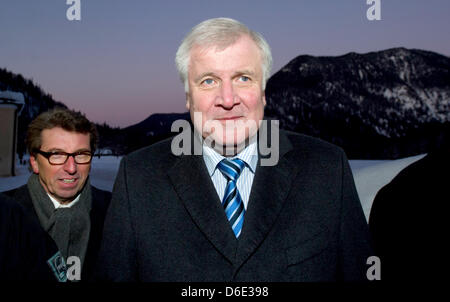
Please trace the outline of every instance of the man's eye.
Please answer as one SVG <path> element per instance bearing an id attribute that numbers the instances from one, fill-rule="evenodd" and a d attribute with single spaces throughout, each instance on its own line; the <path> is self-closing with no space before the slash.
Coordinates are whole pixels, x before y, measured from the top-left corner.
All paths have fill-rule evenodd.
<path id="1" fill-rule="evenodd" d="M 66 154 L 64 153 L 52 153 L 50 156 L 55 159 L 58 159 L 66 157 Z"/>
<path id="2" fill-rule="evenodd" d="M 205 83 L 203 84 L 210 85 L 214 84 L 214 80 L 212 79 L 206 79 L 202 82 Z"/>
<path id="3" fill-rule="evenodd" d="M 245 82 L 246 82 L 250 81 L 250 78 L 246 76 L 240 76 L 239 79 L 240 81 Z"/>

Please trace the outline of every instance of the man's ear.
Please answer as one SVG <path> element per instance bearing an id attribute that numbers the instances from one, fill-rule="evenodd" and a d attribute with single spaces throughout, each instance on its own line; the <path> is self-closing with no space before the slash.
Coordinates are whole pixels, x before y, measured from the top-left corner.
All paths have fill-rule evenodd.
<path id="1" fill-rule="evenodd" d="M 266 99 L 265 92 L 264 90 L 262 98 L 264 107 L 266 106 Z"/>
<path id="2" fill-rule="evenodd" d="M 35 174 L 39 174 L 39 166 L 36 158 L 35 155 L 30 155 L 30 163 L 32 170 Z"/>
<path id="3" fill-rule="evenodd" d="M 189 93 L 186 93 L 186 106 L 187 110 L 190 110 L 190 100 Z"/>

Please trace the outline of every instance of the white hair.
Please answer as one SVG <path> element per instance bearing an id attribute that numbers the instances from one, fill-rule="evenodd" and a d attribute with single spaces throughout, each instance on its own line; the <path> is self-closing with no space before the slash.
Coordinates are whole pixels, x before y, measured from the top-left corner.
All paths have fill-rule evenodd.
<path id="1" fill-rule="evenodd" d="M 233 44 L 243 35 L 249 36 L 256 44 L 260 51 L 262 59 L 262 69 L 263 73 L 262 88 L 264 90 L 272 68 L 272 56 L 270 47 L 262 35 L 249 29 L 247 26 L 235 20 L 228 18 L 215 18 L 204 21 L 193 27 L 183 40 L 176 53 L 175 61 L 178 72 L 185 87 L 185 92 L 189 92 L 188 77 L 188 69 L 190 58 L 190 52 L 194 46 L 198 45 L 203 46 L 215 46 L 220 49 L 224 49 Z"/>

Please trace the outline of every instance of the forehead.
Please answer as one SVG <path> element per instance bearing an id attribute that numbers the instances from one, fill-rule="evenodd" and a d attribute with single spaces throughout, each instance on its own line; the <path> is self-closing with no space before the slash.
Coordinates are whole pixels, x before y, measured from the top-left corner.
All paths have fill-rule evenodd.
<path id="1" fill-rule="evenodd" d="M 215 45 L 196 45 L 191 49 L 190 58 L 189 71 L 194 73 L 204 69 L 221 71 L 225 71 L 229 70 L 234 71 L 238 69 L 255 69 L 255 71 L 261 69 L 262 61 L 260 50 L 254 41 L 248 36 L 243 35 L 232 44 L 225 47 L 219 47 Z"/>
<path id="2" fill-rule="evenodd" d="M 48 129 L 44 129 L 41 133 L 41 147 L 49 149 L 60 149 L 69 152 L 75 151 L 79 149 L 90 149 L 90 133 L 83 133 L 68 131 L 63 129 L 59 127 Z"/>

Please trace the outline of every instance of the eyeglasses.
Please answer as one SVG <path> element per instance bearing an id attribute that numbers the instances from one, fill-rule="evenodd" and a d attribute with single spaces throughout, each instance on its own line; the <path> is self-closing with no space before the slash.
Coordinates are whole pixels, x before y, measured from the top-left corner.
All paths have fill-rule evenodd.
<path id="1" fill-rule="evenodd" d="M 80 164 L 87 164 L 91 162 L 92 158 L 92 153 L 88 151 L 83 151 L 71 153 L 61 152 L 45 152 L 41 150 L 35 150 L 36 153 L 40 154 L 46 158 L 49 162 L 50 164 L 55 165 L 62 165 L 66 163 L 69 157 L 70 156 L 74 158 L 75 163 Z"/>

